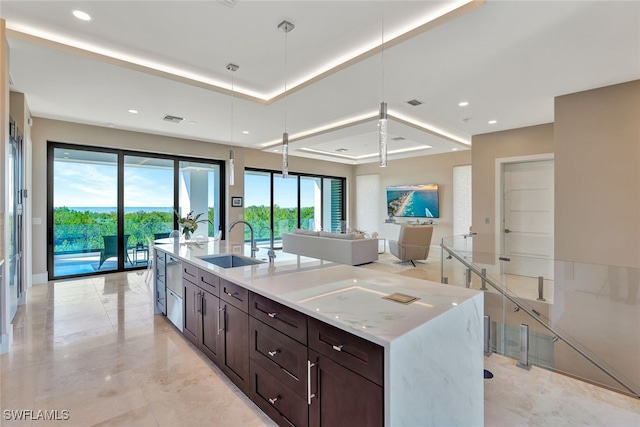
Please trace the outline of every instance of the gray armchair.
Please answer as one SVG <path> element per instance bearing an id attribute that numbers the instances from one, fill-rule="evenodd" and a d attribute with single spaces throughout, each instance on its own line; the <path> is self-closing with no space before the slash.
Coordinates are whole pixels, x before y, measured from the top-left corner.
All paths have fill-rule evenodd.
<path id="1" fill-rule="evenodd" d="M 403 262 L 409 261 L 415 266 L 414 260 L 425 260 L 428 258 L 433 229 L 433 225 L 412 225 L 402 224 L 399 235 L 398 240 L 389 240 L 389 251 Z"/>

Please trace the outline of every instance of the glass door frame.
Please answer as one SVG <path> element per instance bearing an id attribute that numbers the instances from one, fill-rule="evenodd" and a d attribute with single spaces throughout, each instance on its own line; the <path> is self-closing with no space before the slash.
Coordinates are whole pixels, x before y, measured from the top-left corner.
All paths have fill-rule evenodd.
<path id="1" fill-rule="evenodd" d="M 125 268 L 125 260 L 124 235 L 125 230 L 124 195 L 124 182 L 125 156 L 149 157 L 172 160 L 174 164 L 173 174 L 174 180 L 173 197 L 174 211 L 178 211 L 179 203 L 179 166 L 181 161 L 207 163 L 220 166 L 219 198 L 218 202 L 219 210 L 220 224 L 225 224 L 226 176 L 225 161 L 216 159 L 181 156 L 121 149 L 51 141 L 47 141 L 47 262 L 48 280 L 55 280 L 76 277 L 98 275 L 117 272 L 130 271 L 147 268 L 146 266 Z M 116 214 L 117 222 L 118 260 L 116 269 L 60 276 L 54 276 L 54 190 L 54 152 L 55 148 L 64 149 L 86 151 L 117 154 L 117 199 Z M 173 214 L 173 229 L 178 229 L 177 218 Z"/>

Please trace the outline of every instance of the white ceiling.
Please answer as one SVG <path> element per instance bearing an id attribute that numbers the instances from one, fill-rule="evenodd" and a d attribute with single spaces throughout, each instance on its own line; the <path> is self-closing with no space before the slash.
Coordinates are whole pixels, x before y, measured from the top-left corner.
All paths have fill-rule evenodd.
<path id="1" fill-rule="evenodd" d="M 274 151 L 285 129 L 290 135 L 290 154 L 355 164 L 377 161 L 377 111 L 381 100 L 388 102 L 391 138 L 406 138 L 390 142 L 390 159 L 468 149 L 472 135 L 552 122 L 555 96 L 640 79 L 640 1 L 490 1 L 461 6 L 470 10 L 431 28 L 426 23 L 445 8 L 452 10 L 466 1 L 238 1 L 231 7 L 229 1 L 0 1 L 0 15 L 6 22 L 9 36 L 12 89 L 25 93 L 34 116 Z M 384 36 L 385 49 L 339 66 L 346 61 L 379 45 Z M 296 89 L 295 85 L 337 65 L 338 69 Z M 285 19 L 297 26 L 287 36 L 276 28 Z M 79 21 L 70 13 L 77 8 L 93 16 L 89 22 Z M 167 114 L 186 118 L 178 124 L 161 120 Z M 415 98 L 425 103 L 415 108 L 405 102 Z M 240 66 L 234 74 L 225 68 L 230 62 Z M 396 37 L 417 26 L 416 35 Z M 467 107 L 457 106 L 463 100 L 470 101 Z"/>

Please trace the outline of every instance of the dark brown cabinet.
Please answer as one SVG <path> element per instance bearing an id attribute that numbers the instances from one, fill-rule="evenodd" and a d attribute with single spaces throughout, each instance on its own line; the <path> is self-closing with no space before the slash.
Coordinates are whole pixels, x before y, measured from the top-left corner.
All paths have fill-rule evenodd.
<path id="1" fill-rule="evenodd" d="M 221 349 L 222 355 L 218 365 L 223 371 L 245 394 L 249 394 L 249 317 L 247 313 L 248 303 L 248 291 L 244 288 L 220 278 L 221 342 Z"/>
<path id="2" fill-rule="evenodd" d="M 304 427 L 308 426 L 308 407 L 307 400 L 295 392 L 282 382 L 277 379 L 266 369 L 252 359 L 251 364 L 251 398 L 267 415 L 281 426 L 286 427 L 294 426 L 299 427 Z"/>
<path id="3" fill-rule="evenodd" d="M 309 411 L 309 426 L 384 426 L 383 365 L 383 347 L 315 319 L 309 318 L 309 359 L 313 365 L 311 375 L 311 393 L 315 395 L 311 400 Z"/>
<path id="4" fill-rule="evenodd" d="M 221 368 L 225 375 L 256 403 L 266 414 L 281 426 L 318 427 L 384 426 L 384 351 L 381 346 L 315 319 L 263 296 L 250 292 L 245 288 L 187 263 L 183 263 L 184 311 L 184 335 Z"/>
<path id="5" fill-rule="evenodd" d="M 292 426 L 304 427 L 308 426 L 307 379 L 308 375 L 307 340 L 307 316 L 255 293 L 250 293 L 249 298 L 250 327 L 251 387 L 250 397 L 262 410 L 281 426 Z"/>
<path id="6" fill-rule="evenodd" d="M 311 350 L 309 352 L 310 359 L 314 365 L 311 369 L 311 391 L 314 396 L 309 407 L 309 426 L 344 427 L 360 426 L 375 427 L 384 425 L 384 399 L 382 387 L 370 381 L 339 364 L 330 358 Z"/>
<path id="7" fill-rule="evenodd" d="M 191 278 L 193 276 L 183 276 L 184 300 L 184 317 L 183 334 L 201 350 L 208 357 L 217 364 L 219 365 L 221 340 L 220 335 L 221 334 L 219 321 L 220 317 L 219 298 L 215 295 L 208 291 L 211 289 L 204 289 L 190 281 L 187 277 Z"/>

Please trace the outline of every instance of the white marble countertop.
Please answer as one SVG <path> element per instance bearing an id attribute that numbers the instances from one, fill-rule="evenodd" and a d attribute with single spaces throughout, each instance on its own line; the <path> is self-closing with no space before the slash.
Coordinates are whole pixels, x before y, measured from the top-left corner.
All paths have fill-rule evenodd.
<path id="1" fill-rule="evenodd" d="M 211 241 L 204 244 L 168 244 L 156 245 L 157 249 L 161 250 L 259 294 L 325 322 L 386 347 L 394 340 L 446 312 L 452 310 L 477 296 L 479 292 L 468 289 L 387 273 L 380 272 L 303 257 L 295 257 L 276 261 L 272 266 L 267 263 L 229 269 L 221 268 L 203 261 L 199 257 L 242 250 L 242 245 L 235 245 L 222 241 Z M 406 305 L 381 298 L 392 293 L 403 293 L 420 299 Z"/>

